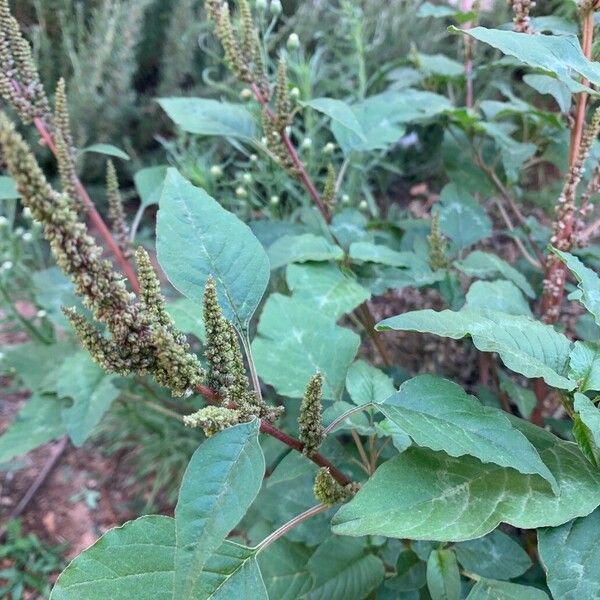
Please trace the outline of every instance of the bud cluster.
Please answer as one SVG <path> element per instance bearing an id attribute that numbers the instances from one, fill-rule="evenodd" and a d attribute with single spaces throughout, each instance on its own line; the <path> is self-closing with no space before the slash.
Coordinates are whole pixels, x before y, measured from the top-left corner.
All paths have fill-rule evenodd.
<path id="1" fill-rule="evenodd" d="M 317 473 L 314 485 L 314 494 L 317 500 L 326 505 L 331 506 L 347 500 L 357 493 L 359 484 L 351 483 L 345 486 L 336 481 L 330 472 L 329 468 L 323 467 Z"/>
<path id="2" fill-rule="evenodd" d="M 109 211 L 109 215 L 113 236 L 120 248 L 126 258 L 131 258 L 131 251 L 129 237 L 129 229 L 126 222 L 122 198 L 119 187 L 118 177 L 113 163 L 110 159 L 107 164 L 106 183 L 107 196 Z"/>
<path id="3" fill-rule="evenodd" d="M 429 243 L 429 264 L 434 271 L 440 270 L 448 267 L 448 260 L 446 256 L 447 242 L 441 231 L 439 213 L 432 214 L 431 223 L 431 232 L 427 239 Z"/>
<path id="4" fill-rule="evenodd" d="M 321 373 L 317 373 L 310 380 L 307 386 L 304 397 L 301 404 L 299 419 L 299 439 L 303 442 L 304 446 L 303 452 L 308 456 L 315 454 L 318 450 L 325 437 L 322 421 L 322 389 L 323 381 Z"/>

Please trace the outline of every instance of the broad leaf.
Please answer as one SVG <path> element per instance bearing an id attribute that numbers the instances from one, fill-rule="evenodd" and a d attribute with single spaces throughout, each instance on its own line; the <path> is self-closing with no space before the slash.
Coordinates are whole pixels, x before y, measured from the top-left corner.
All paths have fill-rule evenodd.
<path id="1" fill-rule="evenodd" d="M 454 552 L 449 549 L 439 549 L 431 552 L 427 564 L 427 572 L 426 576 L 428 589 L 430 593 L 432 600 L 460 600 L 461 581 L 458 566 Z"/>
<path id="2" fill-rule="evenodd" d="M 314 579 L 307 564 L 313 551 L 302 545 L 290 542 L 284 538 L 279 540 L 265 551 L 259 555 L 259 563 L 266 587 L 270 598 L 280 600 L 296 600 L 301 597 L 313 587 Z"/>
<path id="3" fill-rule="evenodd" d="M 181 298 L 172 302 L 167 305 L 167 310 L 174 322 L 177 329 L 185 333 L 190 333 L 194 335 L 199 339 L 204 342 L 206 337 L 203 315 L 203 307 L 199 304 L 187 298 Z"/>
<path id="4" fill-rule="evenodd" d="M 535 298 L 535 292 L 524 276 L 507 262 L 493 254 L 487 253 L 480 251 L 475 251 L 470 254 L 462 261 L 456 263 L 456 267 L 469 276 L 490 279 L 500 276 L 512 282 L 516 285 L 530 298 Z"/>
<path id="5" fill-rule="evenodd" d="M 416 553 L 413 549 L 404 548 L 399 555 L 396 564 L 396 577 L 387 580 L 389 587 L 400 592 L 405 592 L 418 590 L 426 584 L 426 573 L 427 565 Z"/>
<path id="6" fill-rule="evenodd" d="M 40 446 L 65 435 L 66 431 L 61 416 L 61 408 L 62 404 L 55 396 L 36 394 L 29 399 L 4 433 L 0 437 L 0 464 L 5 463 Z"/>
<path id="7" fill-rule="evenodd" d="M 587 516 L 576 519 L 559 527 L 538 530 L 538 546 L 540 557 L 547 574 L 547 583 L 555 599 L 563 600 L 580 600 L 600 597 L 600 573 L 597 568 L 600 563 L 600 508 Z"/>
<path id="8" fill-rule="evenodd" d="M 195 599 L 202 578 L 199 576 L 208 559 L 221 545 L 225 538 L 243 517 L 260 490 L 265 469 L 264 457 L 258 441 L 259 423 L 256 419 L 251 422 L 238 425 L 225 430 L 208 439 L 194 454 L 184 476 L 175 513 L 177 547 L 175 561 L 175 577 L 173 600 Z"/>
<path id="9" fill-rule="evenodd" d="M 523 82 L 531 87 L 541 94 L 549 94 L 555 99 L 562 113 L 568 112 L 571 105 L 571 92 L 569 87 L 555 77 L 545 74 L 527 74 L 523 76 Z"/>
<path id="10" fill-rule="evenodd" d="M 149 593 L 153 600 L 173 600 L 174 565 L 176 548 L 174 519 L 162 516 L 146 516 L 109 531 L 92 546 L 72 561 L 58 579 L 51 595 L 51 600 L 125 600 L 148 598 Z M 226 541 L 208 560 L 200 579 L 194 600 L 227 600 L 231 598 L 251 598 L 258 600 L 267 600 L 267 594 L 255 558 L 255 551 Z"/>
<path id="11" fill-rule="evenodd" d="M 567 378 L 567 366 L 572 345 L 569 340 L 550 326 L 523 316 L 516 316 L 489 310 L 464 309 L 458 312 L 448 310 L 437 312 L 430 309 L 410 312 L 384 320 L 376 326 L 379 331 L 392 330 L 425 332 L 455 339 L 470 336 L 476 348 L 484 352 L 497 352 L 508 368 L 529 378 L 542 377 L 548 385 L 561 389 L 572 390 L 576 384 Z"/>
<path id="12" fill-rule="evenodd" d="M 554 248 L 551 250 L 564 262 L 567 267 L 573 274 L 577 280 L 579 289 L 581 293 L 578 299 L 593 316 L 597 325 L 600 325 L 600 279 L 596 273 L 591 269 L 585 266 L 578 257 Z"/>
<path id="13" fill-rule="evenodd" d="M 470 287 L 466 295 L 466 302 L 465 307 L 472 309 L 489 309 L 514 315 L 533 316 L 529 305 L 522 292 L 515 284 L 510 281 L 498 280 L 500 281 L 475 281 Z"/>
<path id="14" fill-rule="evenodd" d="M 130 158 L 126 152 L 115 146 L 110 144 L 98 143 L 85 148 L 80 151 L 82 153 L 95 153 L 110 156 L 124 160 L 129 162 Z"/>
<path id="15" fill-rule="evenodd" d="M 353 536 L 374 535 L 425 540 L 462 541 L 480 537 L 492 531 L 502 522 L 524 529 L 560 525 L 576 517 L 587 515 L 600 505 L 600 472 L 584 458 L 576 444 L 562 441 L 549 433 L 517 419 L 511 419 L 531 441 L 558 483 L 559 493 L 555 495 L 544 480 L 536 476 L 530 476 L 467 456 L 456 458 L 424 448 L 412 447 L 383 464 L 350 502 L 340 508 L 333 520 L 333 533 Z"/>
<path id="16" fill-rule="evenodd" d="M 596 345 L 589 342 L 575 341 L 570 357 L 569 370 L 569 377 L 577 383 L 578 388 L 581 392 L 592 391 L 600 391 L 600 348 Z"/>
<path id="17" fill-rule="evenodd" d="M 56 391 L 58 396 L 63 399 L 70 398 L 73 402 L 71 406 L 62 410 L 63 421 L 69 435 L 75 446 L 81 447 L 121 392 L 114 384 L 116 379 L 115 375 L 107 375 L 102 368 L 93 361 L 87 352 L 80 352 L 65 360 L 58 373 Z"/>
<path id="18" fill-rule="evenodd" d="M 369 291 L 360 285 L 353 274 L 342 271 L 336 264 L 290 264 L 286 272 L 287 285 L 293 293 L 293 297 L 308 306 L 314 306 L 320 314 L 328 316 L 337 321 L 340 317 L 353 311 L 357 306 L 370 299 L 371 295 Z"/>
<path id="19" fill-rule="evenodd" d="M 258 373 L 263 380 L 274 387 L 279 394 L 297 399 L 303 396 L 307 382 L 317 371 L 323 374 L 324 381 L 323 394 L 325 399 L 339 399 L 343 391 L 348 368 L 354 359 L 360 342 L 359 336 L 348 329 L 337 326 L 331 318 L 320 314 L 311 306 L 279 294 L 274 294 L 269 297 L 259 321 L 257 336 L 253 341 L 252 348 Z"/>
<path id="20" fill-rule="evenodd" d="M 157 101 L 163 109 L 179 128 L 190 133 L 211 136 L 221 136 L 249 140 L 256 139 L 256 123 L 250 112 L 242 105 L 227 103 L 210 99 L 198 98 L 164 98 Z"/>
<path id="21" fill-rule="evenodd" d="M 356 262 L 372 262 L 394 267 L 401 267 L 410 268 L 421 265 L 422 261 L 414 252 L 400 252 L 383 245 L 377 245 L 370 242 L 355 242 L 350 245 L 349 252 L 349 257 Z"/>
<path id="22" fill-rule="evenodd" d="M 156 166 L 143 169 L 135 173 L 134 180 L 136 190 L 140 198 L 142 207 L 146 207 L 154 204 L 158 204 L 160 199 L 162 188 L 169 166 Z"/>
<path id="23" fill-rule="evenodd" d="M 441 232 L 455 242 L 459 248 L 464 248 L 490 236 L 492 232 L 492 224 L 484 209 L 471 197 L 469 193 L 461 190 L 454 184 L 447 184 L 441 192 L 439 214 Z"/>
<path id="24" fill-rule="evenodd" d="M 473 396 L 468 395 L 462 387 L 450 381 L 432 375 L 420 375 L 403 383 L 398 392 L 378 406 L 381 411 L 412 438 L 417 445 L 436 450 L 441 450 L 452 456 L 458 457 L 466 454 L 477 458 L 485 463 L 492 463 L 517 470 L 525 474 L 536 474 L 547 480 L 552 486 L 556 486 L 556 481 L 533 446 L 521 432 L 514 428 L 503 412 L 497 409 L 484 406 Z"/>
<path id="25" fill-rule="evenodd" d="M 537 400 L 534 392 L 516 383 L 501 370 L 497 370 L 501 391 L 508 395 L 510 401 L 516 405 L 519 411 L 524 418 L 529 419 L 537 404 Z"/>
<path id="26" fill-rule="evenodd" d="M 314 587 L 309 593 L 302 596 L 302 600 L 340 599 L 349 600 L 362 600 L 366 597 L 381 584 L 384 578 L 384 566 L 381 560 L 368 552 L 368 548 L 363 540 L 350 540 L 337 537 L 331 537 L 319 546 L 308 562 L 308 566 L 315 579 Z"/>
<path id="27" fill-rule="evenodd" d="M 532 67 L 553 73 L 573 91 L 581 91 L 581 86 L 574 79 L 574 73 L 581 75 L 595 85 L 600 85 L 600 67 L 597 63 L 589 61 L 583 54 L 578 38 L 574 35 L 563 35 L 559 36 L 545 35 L 528 36 L 512 31 L 476 27 L 466 30 L 455 30 L 488 44 Z"/>
<path id="28" fill-rule="evenodd" d="M 341 260 L 344 256 L 343 251 L 340 247 L 327 241 L 324 237 L 308 233 L 294 236 L 286 235 L 280 238 L 271 245 L 268 250 L 268 255 L 271 269 L 275 269 L 295 262 L 303 263 L 309 261 L 320 261 Z"/>
<path id="29" fill-rule="evenodd" d="M 304 105 L 314 109 L 328 116 L 334 122 L 340 126 L 345 128 L 354 134 L 358 136 L 361 140 L 366 141 L 365 134 L 362 127 L 350 106 L 341 100 L 330 98 L 317 98 L 311 101 L 303 103 Z"/>
<path id="30" fill-rule="evenodd" d="M 579 392 L 576 392 L 574 396 L 574 409 L 578 414 L 583 424 L 586 426 L 590 433 L 594 444 L 596 448 L 600 448 L 600 411 L 586 395 Z"/>
<path id="31" fill-rule="evenodd" d="M 362 360 L 358 360 L 352 364 L 348 370 L 346 381 L 346 387 L 353 402 L 357 405 L 378 404 L 383 402 L 396 392 L 392 379 L 379 369 Z"/>
<path id="32" fill-rule="evenodd" d="M 248 227 L 233 214 L 225 210 L 203 190 L 192 185 L 174 169 L 169 169 L 161 197 L 157 225 L 157 249 L 159 262 L 173 285 L 194 302 L 201 304 L 207 279 L 211 276 L 215 278 L 220 300 L 225 316 L 241 330 L 245 330 L 268 284 L 270 273 L 268 258 L 262 246 Z M 181 246 L 185 239 L 185 252 Z"/>
<path id="33" fill-rule="evenodd" d="M 44 307 L 48 314 L 48 317 L 54 322 L 66 329 L 70 328 L 69 322 L 62 311 L 61 307 L 64 306 L 82 308 L 80 299 L 75 295 L 72 282 L 58 267 L 50 267 L 50 268 L 36 272 L 32 274 L 35 298 L 38 304 Z"/>
<path id="34" fill-rule="evenodd" d="M 548 595 L 538 588 L 507 582 L 489 579 L 481 579 L 475 585 L 467 597 L 467 600 L 549 600 Z"/>
<path id="35" fill-rule="evenodd" d="M 454 546 L 458 560 L 466 571 L 483 577 L 504 580 L 512 579 L 518 577 L 527 571 L 533 564 L 527 552 L 511 537 L 498 529 L 484 537 L 459 543 Z"/>

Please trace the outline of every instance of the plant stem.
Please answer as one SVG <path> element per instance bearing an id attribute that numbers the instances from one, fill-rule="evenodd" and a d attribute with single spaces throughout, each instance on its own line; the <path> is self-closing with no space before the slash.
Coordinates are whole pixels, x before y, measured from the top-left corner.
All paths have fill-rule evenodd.
<path id="1" fill-rule="evenodd" d="M 113 254 L 118 264 L 129 281 L 135 293 L 139 293 L 139 283 L 137 277 L 133 268 L 123 253 L 103 219 L 95 207 L 87 191 L 78 177 L 74 176 L 74 183 L 81 200 L 89 215 L 92 225 L 96 228 L 112 254 Z M 58 156 L 56 145 L 44 121 L 39 118 L 34 118 L 34 124 L 40 136 L 44 143 L 51 151 L 56 158 Z"/>
<path id="2" fill-rule="evenodd" d="M 256 548 L 257 554 L 263 551 L 278 540 L 286 535 L 290 531 L 307 520 L 331 508 L 330 506 L 323 504 L 319 504 L 298 515 L 280 527 L 261 542 Z"/>
<path id="3" fill-rule="evenodd" d="M 9 309 L 22 326 L 34 337 L 39 341 L 46 345 L 53 343 L 43 336 L 37 328 L 17 310 L 8 292 L 4 286 L 0 284 L 0 294 L 6 302 Z"/>

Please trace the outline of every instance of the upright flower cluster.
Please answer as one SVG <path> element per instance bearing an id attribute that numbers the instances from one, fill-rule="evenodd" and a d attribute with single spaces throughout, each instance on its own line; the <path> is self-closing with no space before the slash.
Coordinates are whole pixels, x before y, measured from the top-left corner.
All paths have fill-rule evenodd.
<path id="1" fill-rule="evenodd" d="M 304 454 L 310 456 L 316 453 L 324 439 L 325 435 L 322 420 L 322 388 L 323 382 L 321 373 L 317 373 L 310 380 L 307 386 L 301 405 L 299 420 L 299 438 L 304 444 Z"/>
<path id="2" fill-rule="evenodd" d="M 101 258 L 102 251 L 89 234 L 86 225 L 80 220 L 76 205 L 69 196 L 57 193 L 49 184 L 26 143 L 5 115 L 0 113 L 0 145 L 10 173 L 16 181 L 24 205 L 29 208 L 34 219 L 41 223 L 58 265 L 73 281 L 76 292 L 97 321 L 105 325 L 111 337 L 106 337 L 81 315 L 72 309 L 65 311 L 85 347 L 106 370 L 123 374 L 152 374 L 158 383 L 171 389 L 173 395 L 184 395 L 202 381 L 203 374 L 197 358 L 191 353 L 183 335 L 174 328 L 172 322 L 167 319 L 156 276 L 143 253 L 139 254 L 142 301 L 137 302 L 135 296 L 129 293 L 121 275 L 114 271 L 111 263 Z"/>
<path id="3" fill-rule="evenodd" d="M 431 231 L 428 237 L 429 247 L 429 264 L 433 270 L 439 270 L 448 267 L 448 260 L 445 254 L 447 247 L 447 242 L 441 231 L 440 224 L 439 213 L 432 214 L 431 225 Z"/>
<path id="4" fill-rule="evenodd" d="M 325 505 L 332 506 L 336 504 L 347 500 L 357 493 L 359 486 L 355 482 L 344 486 L 334 479 L 328 468 L 323 467 L 317 473 L 314 485 L 314 493 L 316 498 Z"/>
<path id="5" fill-rule="evenodd" d="M 109 209 L 109 215 L 113 236 L 126 258 L 131 258 L 131 251 L 129 239 L 129 230 L 126 222 L 121 193 L 120 192 L 117 174 L 113 163 L 110 159 L 107 164 L 106 183 L 107 197 Z"/>
<path id="6" fill-rule="evenodd" d="M 30 123 L 36 118 L 43 119 L 49 126 L 51 121 L 51 114 L 50 106 L 33 59 L 29 44 L 22 34 L 15 18 L 11 15 L 8 0 L 0 0 L 0 94 L 8 103 L 12 105 L 24 123 Z"/>
<path id="7" fill-rule="evenodd" d="M 507 0 L 512 7 L 514 13 L 513 22 L 514 31 L 522 33 L 531 34 L 535 33 L 531 24 L 530 15 L 530 11 L 537 4 L 532 0 Z"/>

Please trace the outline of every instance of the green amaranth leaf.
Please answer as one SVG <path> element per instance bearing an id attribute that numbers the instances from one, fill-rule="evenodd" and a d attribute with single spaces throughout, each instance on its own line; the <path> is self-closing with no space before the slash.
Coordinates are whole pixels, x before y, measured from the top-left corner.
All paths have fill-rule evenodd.
<path id="1" fill-rule="evenodd" d="M 333 520 L 333 533 L 354 536 L 373 535 L 424 540 L 463 541 L 480 537 L 492 531 L 502 522 L 524 529 L 560 525 L 574 518 L 587 515 L 600 505 L 600 472 L 584 458 L 576 444 L 560 440 L 551 434 L 513 417 L 512 422 L 527 436 L 557 481 L 559 492 L 556 496 L 546 482 L 537 476 L 527 475 L 467 456 L 456 458 L 424 448 L 412 447 L 380 466 L 351 501 L 339 509 Z"/>
<path id="2" fill-rule="evenodd" d="M 519 430 L 515 429 L 502 411 L 484 406 L 473 396 L 468 395 L 461 386 L 436 376 L 422 375 L 404 382 L 397 393 L 378 406 L 381 411 L 412 438 L 417 445 L 435 450 L 441 450 L 454 457 L 469 455 L 477 458 L 485 463 L 492 463 L 517 470 L 525 474 L 537 474 L 556 488 L 556 480 L 542 461 L 536 449 Z"/>
<path id="3" fill-rule="evenodd" d="M 533 565 L 528 553 L 511 537 L 500 530 L 496 529 L 485 537 L 458 543 L 454 547 L 458 560 L 466 571 L 476 574 L 482 577 L 506 580 L 518 577 L 524 573 Z"/>
<path id="4" fill-rule="evenodd" d="M 344 255 L 343 250 L 338 246 L 329 242 L 323 237 L 308 233 L 300 235 L 286 235 L 281 237 L 270 246 L 268 250 L 268 255 L 271 269 L 275 269 L 296 262 L 303 263 L 309 261 L 320 261 L 341 260 Z"/>
<path id="5" fill-rule="evenodd" d="M 532 313 L 529 305 L 522 292 L 515 284 L 510 281 L 498 280 L 500 281 L 476 281 L 472 283 L 466 295 L 466 301 L 465 308 L 476 309 L 489 309 L 514 315 L 523 315 L 528 317 L 532 317 Z"/>
<path id="6" fill-rule="evenodd" d="M 559 106 L 561 112 L 566 113 L 570 109 L 571 101 L 571 94 L 569 87 L 555 77 L 545 74 L 527 74 L 523 76 L 523 82 L 531 87 L 541 94 L 549 94 L 555 99 Z"/>
<path id="7" fill-rule="evenodd" d="M 467 597 L 467 600 L 549 600 L 548 595 L 538 588 L 508 582 L 489 579 L 481 579 L 475 585 Z"/>
<path id="8" fill-rule="evenodd" d="M 400 252 L 383 245 L 379 245 L 369 242 L 355 242 L 350 245 L 349 252 L 349 257 L 356 262 L 371 262 L 396 267 L 400 267 L 411 268 L 421 266 L 422 260 L 413 252 Z"/>
<path id="9" fill-rule="evenodd" d="M 162 187 L 169 167 L 162 165 L 143 169 L 135 173 L 134 178 L 135 187 L 141 201 L 141 206 L 146 207 L 159 203 Z"/>
<path id="10" fill-rule="evenodd" d="M 579 289 L 581 293 L 579 300 L 593 316 L 597 325 L 600 325 L 600 277 L 591 269 L 585 266 L 579 258 L 571 254 L 552 248 L 552 252 L 559 257 L 573 274 L 577 280 Z"/>
<path id="11" fill-rule="evenodd" d="M 261 244 L 246 225 L 231 213 L 225 210 L 203 190 L 192 185 L 174 169 L 169 169 L 161 197 L 157 223 L 157 250 L 159 262 L 173 286 L 195 303 L 202 303 L 206 281 L 211 276 L 215 277 L 220 302 L 225 316 L 241 330 L 245 330 L 265 291 L 270 275 L 268 258 Z M 185 250 L 181 247 L 185 239 Z"/>
<path id="12" fill-rule="evenodd" d="M 24 454 L 40 446 L 63 436 L 66 432 L 61 415 L 62 404 L 54 395 L 47 395 L 35 394 L 29 399 L 4 433 L 0 437 L 0 464 L 9 462 L 16 457 Z"/>
<path id="13" fill-rule="evenodd" d="M 597 568 L 600 563 L 600 508 L 587 516 L 576 519 L 559 527 L 553 528 L 546 528 L 538 530 L 538 546 L 540 557 L 547 575 L 547 582 L 554 598 L 562 600 L 579 600 L 596 598 L 600 597 L 600 573 Z"/>
<path id="14" fill-rule="evenodd" d="M 222 136 L 240 139 L 248 141 L 256 138 L 256 122 L 251 113 L 242 105 L 227 103 L 205 98 L 164 98 L 157 101 L 161 107 L 175 123 L 182 130 L 190 133 L 209 136 Z"/>
<path id="15" fill-rule="evenodd" d="M 295 299 L 278 294 L 272 294 L 265 305 L 258 326 L 257 337 L 253 340 L 252 349 L 259 376 L 267 383 L 273 386 L 279 394 L 293 398 L 299 398 L 303 396 L 307 382 L 318 370 L 324 377 L 323 395 L 324 399 L 339 399 L 343 392 L 347 371 L 355 356 L 360 342 L 359 336 L 348 329 L 337 326 L 331 318 L 320 314 L 311 307 Z"/>
<path id="16" fill-rule="evenodd" d="M 96 543 L 74 559 L 59 577 L 51 594 L 51 600 L 128 600 L 152 597 L 152 600 L 173 600 L 174 565 L 176 548 L 175 539 L 175 520 L 169 517 L 153 515 L 143 517 L 107 532 Z M 267 600 L 267 594 L 255 558 L 255 551 L 226 541 L 208 560 L 200 577 L 199 588 L 192 600 L 227 600 L 231 598 L 250 598 L 258 600 Z"/>
<path id="17" fill-rule="evenodd" d="M 493 254 L 480 251 L 475 251 L 470 254 L 462 261 L 456 263 L 456 267 L 467 275 L 487 279 L 492 279 L 500 276 L 512 282 L 516 285 L 530 298 L 535 298 L 535 292 L 524 276 L 507 262 Z"/>
<path id="18" fill-rule="evenodd" d="M 185 333 L 191 333 L 204 343 L 206 339 L 206 335 L 203 316 L 203 307 L 199 304 L 187 298 L 181 298 L 172 302 L 167 305 L 167 310 L 174 322 L 176 328 Z"/>
<path id="19" fill-rule="evenodd" d="M 302 103 L 305 105 L 326 115 L 340 126 L 347 129 L 364 141 L 366 140 L 364 131 L 356 116 L 348 104 L 338 99 L 328 98 L 317 98 L 311 101 Z"/>
<path id="20" fill-rule="evenodd" d="M 65 360 L 58 373 L 56 391 L 60 399 L 70 398 L 73 402 L 72 406 L 62 409 L 62 418 L 67 431 L 75 446 L 81 447 L 121 392 L 114 384 L 116 376 L 107 374 L 98 364 L 93 361 L 87 352 L 79 352 Z"/>
<path id="21" fill-rule="evenodd" d="M 589 430 L 592 436 L 596 448 L 600 448 L 600 411 L 590 399 L 586 395 L 579 392 L 574 393 L 574 408 L 585 425 Z"/>
<path id="22" fill-rule="evenodd" d="M 516 405 L 523 418 L 529 419 L 537 403 L 537 400 L 533 391 L 515 383 L 515 382 L 500 369 L 497 372 L 501 391 L 507 394 L 511 402 Z"/>
<path id="23" fill-rule="evenodd" d="M 265 460 L 258 440 L 259 420 L 248 422 L 227 429 L 206 440 L 194 454 L 185 472 L 175 512 L 176 532 L 175 578 L 173 600 L 191 600 L 197 597 L 203 579 L 198 577 L 210 556 L 220 547 L 226 537 L 242 518 L 260 490 L 265 470 Z"/>
<path id="24" fill-rule="evenodd" d="M 386 319 L 376 326 L 379 331 L 393 330 L 425 332 L 454 339 L 470 336 L 476 348 L 484 352 L 497 352 L 504 363 L 508 368 L 529 378 L 542 377 L 548 385 L 561 389 L 570 390 L 574 389 L 575 383 L 567 378 L 567 365 L 572 345 L 568 338 L 550 326 L 523 316 L 518 316 L 487 310 L 464 309 L 458 312 L 447 310 L 439 312 L 427 309 L 407 313 Z"/>
<path id="25" fill-rule="evenodd" d="M 266 587 L 270 598 L 281 600 L 296 600 L 301 597 L 314 586 L 314 578 L 309 569 L 308 564 L 312 551 L 304 545 L 288 541 L 286 538 L 282 538 L 259 555 L 259 563 Z"/>
<path id="26" fill-rule="evenodd" d="M 516 32 L 508 30 L 489 29 L 482 27 L 475 27 L 467 30 L 460 30 L 452 27 L 451 30 L 465 34 L 490 45 L 532 67 L 553 73 L 573 91 L 581 91 L 581 86 L 574 78 L 574 74 L 579 74 L 596 86 L 600 84 L 600 66 L 596 63 L 588 60 L 584 55 L 576 35 L 563 35 L 559 36 L 549 35 L 526 36 Z"/>
<path id="27" fill-rule="evenodd" d="M 460 594 L 461 586 L 460 575 L 456 558 L 454 551 L 450 549 L 437 549 L 432 551 L 427 562 L 427 572 L 426 576 L 428 589 L 430 593 L 432 600 L 460 600 Z"/>
<path id="28" fill-rule="evenodd" d="M 0 176 L 0 200 L 9 200 L 16 199 L 20 198 L 20 194 L 17 189 L 16 185 L 16 181 L 11 177 L 7 176 Z"/>
<path id="29" fill-rule="evenodd" d="M 581 392 L 592 391 L 600 391 L 600 347 L 590 342 L 575 341 L 570 357 L 569 370 L 569 376 L 573 381 L 577 382 L 578 388 Z"/>
<path id="30" fill-rule="evenodd" d="M 358 360 L 352 364 L 348 370 L 346 381 L 346 387 L 351 398 L 354 404 L 358 405 L 373 404 L 378 404 L 383 402 L 396 392 L 392 379 L 379 369 L 362 360 Z"/>
<path id="31" fill-rule="evenodd" d="M 119 148 L 115 146 L 110 144 L 98 143 L 84 148 L 79 152 L 83 153 L 95 153 L 115 157 L 127 161 L 131 160 L 128 154 Z"/>
<path id="32" fill-rule="evenodd" d="M 357 306 L 370 299 L 371 295 L 369 291 L 358 283 L 352 273 L 343 272 L 337 265 L 328 263 L 322 264 L 289 264 L 286 273 L 287 285 L 293 293 L 293 297 L 308 306 L 314 306 L 320 314 L 328 316 L 337 321 L 340 317 L 353 311 Z"/>
<path id="33" fill-rule="evenodd" d="M 364 540 L 352 540 L 330 537 L 318 547 L 308 562 L 308 566 L 315 579 L 314 587 L 310 592 L 302 596 L 302 600 L 340 599 L 349 600 L 361 600 L 365 598 L 382 583 L 384 576 L 384 566 L 381 559 L 369 553 Z"/>

